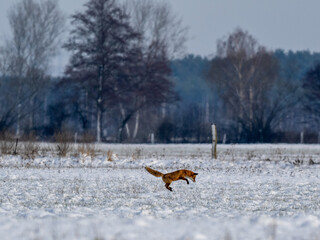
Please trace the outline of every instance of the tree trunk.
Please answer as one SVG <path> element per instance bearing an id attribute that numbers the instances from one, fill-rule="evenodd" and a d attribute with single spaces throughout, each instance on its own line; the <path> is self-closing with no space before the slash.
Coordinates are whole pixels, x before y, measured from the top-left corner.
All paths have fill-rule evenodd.
<path id="1" fill-rule="evenodd" d="M 48 99 L 47 95 L 45 95 L 44 102 L 44 126 L 47 126 L 49 122 L 48 117 Z"/>
<path id="2" fill-rule="evenodd" d="M 30 99 L 30 110 L 32 110 L 28 113 L 30 114 L 29 117 L 29 130 L 32 130 L 33 129 L 34 121 L 34 115 L 33 117 L 34 111 L 34 97 L 33 95 Z"/>
<path id="3" fill-rule="evenodd" d="M 253 104 L 253 88 L 251 85 L 249 88 L 249 100 L 250 98 L 249 102 L 250 100 L 249 104 L 250 110 L 248 111 L 250 111 L 249 115 L 250 119 L 250 130 L 253 131 L 253 106 L 254 102 Z"/>
<path id="4" fill-rule="evenodd" d="M 100 108 L 98 106 L 97 115 L 97 122 L 96 126 L 97 124 L 96 128 L 97 138 L 96 138 L 98 143 L 102 142 L 101 141 L 101 126 L 102 112 Z"/>
<path id="5" fill-rule="evenodd" d="M 124 119 L 126 118 L 125 111 L 122 104 L 120 104 L 120 109 L 123 120 Z M 128 139 L 129 137 L 130 139 L 130 134 L 131 136 L 130 131 L 128 124 L 126 122 L 125 126 Z M 122 129 L 121 133 L 123 131 Z"/>
<path id="6" fill-rule="evenodd" d="M 140 115 L 139 111 L 137 111 L 136 116 L 135 126 L 133 135 L 133 139 L 135 139 L 137 135 L 139 127 L 139 123 Z"/>
<path id="7" fill-rule="evenodd" d="M 238 141 L 240 141 L 242 136 L 243 127 L 240 122 L 239 124 L 238 122 Z M 241 86 L 239 92 L 240 104 L 244 102 L 244 90 L 243 92 L 242 88 Z M 240 106 L 239 111 L 239 119 L 243 120 L 244 116 L 244 111 L 245 111 L 243 107 L 244 106 Z"/>
<path id="8" fill-rule="evenodd" d="M 17 112 L 18 110 L 17 117 L 17 124 L 16 133 L 16 137 L 19 137 L 20 135 L 20 125 L 21 111 L 21 105 L 19 102 L 18 107 Z"/>
<path id="9" fill-rule="evenodd" d="M 161 111 L 162 115 L 162 119 L 165 119 L 166 117 L 166 103 L 163 103 L 162 106 Z"/>
<path id="10" fill-rule="evenodd" d="M 208 96 L 206 97 L 205 108 L 205 122 L 208 123 L 209 123 L 210 108 L 209 103 Z"/>
<path id="11" fill-rule="evenodd" d="M 118 137 L 117 142 L 120 143 L 122 142 L 122 135 L 123 129 L 121 126 L 118 130 Z"/>
<path id="12" fill-rule="evenodd" d="M 101 65 L 99 67 L 99 87 L 98 91 L 97 108 L 97 142 L 100 143 L 101 141 L 101 135 L 102 111 L 102 94 L 103 82 L 104 78 L 103 75 L 104 71 L 104 67 L 105 66 Z"/>

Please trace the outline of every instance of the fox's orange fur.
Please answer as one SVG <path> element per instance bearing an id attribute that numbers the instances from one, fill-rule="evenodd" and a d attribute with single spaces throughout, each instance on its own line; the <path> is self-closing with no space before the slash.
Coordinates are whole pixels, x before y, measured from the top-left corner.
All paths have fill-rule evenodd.
<path id="1" fill-rule="evenodd" d="M 188 179 L 193 180 L 191 181 L 195 182 L 196 175 L 198 175 L 198 173 L 195 173 L 189 170 L 181 169 L 183 170 L 177 170 L 177 171 L 165 174 L 162 173 L 147 167 L 144 168 L 151 174 L 157 177 L 162 177 L 163 182 L 165 182 L 165 186 L 168 190 L 172 191 L 172 188 L 168 186 L 174 181 L 181 180 L 185 180 L 189 185 L 189 183 Z"/>

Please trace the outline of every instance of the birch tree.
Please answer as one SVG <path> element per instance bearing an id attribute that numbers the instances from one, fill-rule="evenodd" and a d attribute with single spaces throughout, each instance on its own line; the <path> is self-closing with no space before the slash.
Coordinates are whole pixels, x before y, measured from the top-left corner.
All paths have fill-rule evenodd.
<path id="1" fill-rule="evenodd" d="M 214 84 L 218 86 L 220 95 L 226 106 L 231 114 L 231 118 L 235 120 L 234 122 L 238 132 L 238 141 L 261 142 L 272 141 L 272 130 L 285 115 L 284 113 L 290 109 L 295 104 L 297 98 L 293 96 L 297 89 L 294 85 L 284 79 L 280 79 L 278 75 L 278 64 L 273 57 L 271 52 L 269 52 L 262 46 L 247 32 L 237 29 L 225 39 L 220 40 L 217 45 L 217 56 L 212 60 L 208 78 L 209 83 Z"/>

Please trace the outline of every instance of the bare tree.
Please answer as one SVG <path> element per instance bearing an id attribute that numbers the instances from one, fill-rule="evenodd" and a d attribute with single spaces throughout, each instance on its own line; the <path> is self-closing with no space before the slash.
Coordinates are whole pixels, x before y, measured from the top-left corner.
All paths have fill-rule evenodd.
<path id="1" fill-rule="evenodd" d="M 293 96 L 297 88 L 288 82 L 278 77 L 278 65 L 271 53 L 267 51 L 264 47 L 260 46 L 254 38 L 246 32 L 240 29 L 236 29 L 227 39 L 219 41 L 217 45 L 217 57 L 212 60 L 210 71 L 208 77 L 210 83 L 218 85 L 221 97 L 231 113 L 231 117 L 235 120 L 235 124 L 238 129 L 238 140 L 243 141 L 260 142 L 271 141 L 271 137 L 272 129 L 284 115 L 285 111 L 289 110 L 295 102 Z"/>
<path id="2" fill-rule="evenodd" d="M 130 27 L 128 15 L 118 6 L 115 0 L 90 0 L 85 5 L 85 11 L 76 13 L 72 17 L 72 24 L 74 27 L 71 33 L 68 41 L 65 45 L 66 49 L 72 52 L 71 59 L 66 71 L 67 80 L 72 80 L 78 83 L 94 104 L 93 106 L 96 113 L 96 126 L 97 142 L 101 141 L 102 126 L 104 113 L 110 107 L 115 104 L 122 90 L 124 75 L 126 75 L 127 69 L 132 62 L 132 57 L 137 54 L 135 44 L 139 35 Z"/>
<path id="3" fill-rule="evenodd" d="M 141 111 L 153 107 L 163 107 L 166 103 L 174 101 L 177 97 L 172 90 L 174 86 L 170 77 L 171 71 L 169 65 L 169 60 L 182 55 L 184 51 L 187 38 L 187 28 L 183 26 L 182 21 L 177 15 L 172 12 L 172 8 L 168 3 L 151 0 L 127 0 L 124 7 L 130 16 L 130 21 L 132 26 L 141 36 L 138 40 L 138 45 L 141 51 L 139 72 L 134 74 L 135 78 L 130 81 L 136 86 L 135 95 L 136 101 L 130 101 L 125 104 L 121 104 L 119 109 L 122 117 L 118 136 L 122 136 L 122 132 L 124 127 L 128 138 L 132 137 L 134 139 L 138 134 Z M 136 119 L 131 132 L 128 123 L 132 118 Z"/>
<path id="4" fill-rule="evenodd" d="M 140 44 L 144 49 L 144 51 L 148 51 L 149 46 L 156 43 L 164 47 L 161 49 L 169 59 L 180 57 L 185 52 L 185 45 L 188 35 L 188 28 L 183 25 L 182 20 L 177 14 L 173 12 L 169 3 L 161 1 L 149 0 L 125 0 L 125 6 L 126 10 L 130 16 L 132 27 L 141 34 Z"/>
<path id="5" fill-rule="evenodd" d="M 40 1 L 30 0 L 21 0 L 13 5 L 9 10 L 8 17 L 12 34 L 6 40 L 5 44 L 2 48 L 1 55 L 1 68 L 2 73 L 9 77 L 14 82 L 16 87 L 14 95 L 16 99 L 12 107 L 16 116 L 17 125 L 16 134 L 20 135 L 20 120 L 25 116 L 29 115 L 29 128 L 32 129 L 34 124 L 33 119 L 34 112 L 39 106 L 36 102 L 37 94 L 47 85 L 47 79 L 46 75 L 48 71 L 50 61 L 57 51 L 60 42 L 59 39 L 64 29 L 65 17 L 59 8 L 57 1 L 53 0 L 44 0 Z"/>
<path id="6" fill-rule="evenodd" d="M 122 141 L 124 127 L 126 128 L 127 138 L 130 138 L 130 133 L 129 126 L 126 124 L 135 116 L 135 122 L 133 126 L 133 133 L 132 138 L 134 139 L 137 135 L 139 125 L 140 111 L 147 110 L 154 108 L 161 108 L 163 103 L 170 103 L 175 102 L 178 98 L 174 90 L 170 75 L 171 74 L 171 70 L 169 66 L 169 61 L 163 53 L 159 52 L 159 47 L 161 50 L 161 46 L 155 44 L 150 46 L 147 56 L 141 54 L 137 64 L 134 64 L 133 67 L 128 75 L 125 84 L 126 87 L 121 88 L 126 91 L 117 96 L 126 96 L 118 99 L 120 105 L 121 117 L 121 123 L 119 129 L 118 142 Z"/>

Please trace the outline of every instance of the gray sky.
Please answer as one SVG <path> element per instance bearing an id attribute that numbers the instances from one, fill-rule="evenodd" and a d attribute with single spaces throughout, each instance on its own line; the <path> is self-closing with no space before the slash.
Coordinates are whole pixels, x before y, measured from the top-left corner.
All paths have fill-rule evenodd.
<path id="1" fill-rule="evenodd" d="M 266 46 L 270 51 L 279 48 L 286 50 L 307 50 L 320 52 L 320 1 L 318 0 L 159 0 L 170 2 L 174 11 L 182 18 L 185 25 L 189 27 L 189 40 L 187 44 L 187 53 L 198 54 L 204 56 L 208 56 L 214 54 L 217 40 L 228 35 L 238 27 L 247 31 L 256 38 L 261 45 Z M 7 34 L 9 30 L 7 15 L 7 11 L 10 5 L 18 0 L 0 0 L 0 36 Z M 83 4 L 86 0 L 60 0 L 60 5 L 62 10 L 69 14 L 81 9 Z"/>

